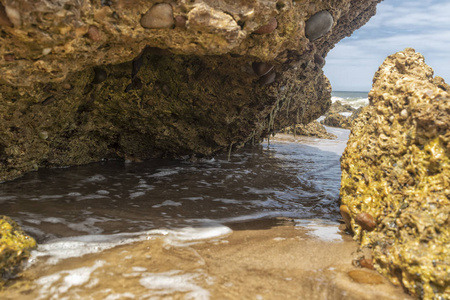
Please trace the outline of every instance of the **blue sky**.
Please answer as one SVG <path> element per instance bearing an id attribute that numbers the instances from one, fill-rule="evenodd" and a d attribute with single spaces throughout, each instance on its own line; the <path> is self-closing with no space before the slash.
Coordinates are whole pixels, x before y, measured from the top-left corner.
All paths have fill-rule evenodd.
<path id="1" fill-rule="evenodd" d="M 374 74 L 378 68 L 387 56 L 410 46 L 424 55 L 426 63 L 433 68 L 435 76 L 442 76 L 448 84 L 450 80 L 450 0 L 385 0 L 377 5 L 377 14 L 364 26 L 340 42 L 331 50 L 326 58 L 326 64 L 324 68 L 325 75 L 329 78 L 334 91 L 370 91 Z"/>

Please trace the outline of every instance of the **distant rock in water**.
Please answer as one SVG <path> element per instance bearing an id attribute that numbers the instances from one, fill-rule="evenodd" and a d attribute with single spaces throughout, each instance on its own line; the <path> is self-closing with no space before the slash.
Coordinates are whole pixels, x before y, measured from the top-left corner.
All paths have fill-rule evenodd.
<path id="1" fill-rule="evenodd" d="M 357 119 L 353 123 L 349 140 L 341 160 L 342 177 L 340 193 L 342 204 L 348 208 L 352 230 L 362 246 L 371 247 L 374 260 L 374 267 L 381 273 L 389 278 L 394 284 L 403 286 L 413 295 L 422 299 L 448 299 L 450 283 L 449 268 L 450 260 L 450 88 L 441 77 L 433 78 L 433 71 L 424 61 L 424 57 L 413 49 L 409 48 L 388 57 L 375 74 L 373 87 L 369 95 L 370 105 L 364 108 Z"/>
<path id="2" fill-rule="evenodd" d="M 332 127 L 344 128 L 345 129 L 350 129 L 351 123 L 357 116 L 361 110 L 360 108 L 358 109 L 353 108 L 350 104 L 343 104 L 339 101 L 335 101 L 330 107 L 325 115 L 325 119 L 321 121 L 321 124 Z M 349 114 L 351 115 L 344 115 Z"/>
<path id="3" fill-rule="evenodd" d="M 282 133 L 296 135 L 306 136 L 310 136 L 327 139 L 337 139 L 336 135 L 327 132 L 323 125 L 321 124 L 317 121 L 313 121 L 307 124 L 297 124 L 295 127 L 293 126 L 288 127 L 283 130 L 282 129 Z"/>

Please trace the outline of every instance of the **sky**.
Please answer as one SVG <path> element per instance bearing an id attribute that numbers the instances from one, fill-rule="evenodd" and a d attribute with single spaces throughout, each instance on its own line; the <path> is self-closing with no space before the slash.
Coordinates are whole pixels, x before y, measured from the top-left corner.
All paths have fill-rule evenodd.
<path id="1" fill-rule="evenodd" d="M 340 41 L 327 55 L 324 70 L 325 75 L 329 78 L 334 91 L 369 91 L 371 88 L 373 76 L 386 57 L 404 49 L 410 47 L 423 54 L 426 62 L 434 71 L 434 75 L 443 77 L 448 84 L 450 80 L 450 0 L 385 0 L 377 5 L 377 14 L 367 23 L 348 37 Z"/>

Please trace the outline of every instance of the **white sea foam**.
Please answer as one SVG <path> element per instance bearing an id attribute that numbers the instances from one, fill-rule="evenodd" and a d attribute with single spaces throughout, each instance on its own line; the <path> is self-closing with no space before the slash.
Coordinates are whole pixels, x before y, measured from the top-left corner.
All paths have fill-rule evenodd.
<path id="1" fill-rule="evenodd" d="M 81 181 L 84 182 L 101 182 L 106 180 L 107 178 L 104 176 L 100 174 L 96 174 L 96 175 L 91 176 Z"/>
<path id="2" fill-rule="evenodd" d="M 41 286 L 39 299 L 61 299 L 60 295 L 66 293 L 70 289 L 75 286 L 79 286 L 89 281 L 91 274 L 97 269 L 103 266 L 105 262 L 100 260 L 96 261 L 92 267 L 82 267 L 77 269 L 61 271 L 47 276 L 42 277 L 36 280 L 36 283 Z"/>
<path id="3" fill-rule="evenodd" d="M 177 229 L 156 229 L 145 232 L 129 233 L 123 233 L 108 235 L 89 235 L 66 238 L 56 239 L 48 243 L 39 245 L 37 249 L 32 252 L 30 263 L 34 262 L 38 259 L 44 257 L 48 258 L 47 264 L 56 264 L 61 260 L 73 257 L 80 257 L 87 254 L 96 253 L 122 245 L 150 239 L 158 237 L 163 237 L 165 243 L 177 246 L 181 246 L 191 244 L 203 240 L 222 236 L 231 233 L 231 229 L 223 225 L 212 222 L 205 223 L 203 226 L 195 227 L 188 227 Z"/>
<path id="4" fill-rule="evenodd" d="M 169 272 L 159 273 L 145 273 L 139 281 L 141 285 L 148 289 L 152 290 L 152 295 L 167 295 L 176 292 L 186 293 L 183 299 L 190 299 L 203 300 L 210 299 L 210 293 L 195 283 L 195 279 L 199 278 L 199 274 L 191 274 L 193 273 L 182 274 L 181 271 L 174 270 Z"/>
<path id="5" fill-rule="evenodd" d="M 352 112 L 340 112 L 339 114 L 345 117 L 350 117 L 352 114 Z"/>
<path id="6" fill-rule="evenodd" d="M 338 242 L 343 241 L 342 236 L 338 233 L 340 232 L 339 227 L 339 223 L 331 221 L 316 219 L 308 220 L 307 218 L 302 220 L 295 220 L 297 227 L 307 229 L 307 234 L 311 236 L 319 239 L 326 242 L 332 242 L 330 241 Z"/>
<path id="7" fill-rule="evenodd" d="M 171 200 L 167 200 L 163 202 L 160 204 L 155 205 L 151 206 L 154 208 L 158 208 L 164 206 L 181 206 L 182 204 L 183 203 L 173 201 Z"/>

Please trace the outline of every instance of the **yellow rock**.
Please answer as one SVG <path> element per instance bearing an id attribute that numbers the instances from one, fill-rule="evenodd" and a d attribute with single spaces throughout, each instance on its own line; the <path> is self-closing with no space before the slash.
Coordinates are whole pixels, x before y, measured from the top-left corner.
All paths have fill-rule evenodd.
<path id="1" fill-rule="evenodd" d="M 433 70 L 425 64 L 423 55 L 409 48 L 388 57 L 375 74 L 373 87 L 369 95 L 370 105 L 364 109 L 354 122 L 348 144 L 341 161 L 342 175 L 340 192 L 342 204 L 347 206 L 351 217 L 351 224 L 356 239 L 360 241 L 362 246 L 372 247 L 375 268 L 390 279 L 392 283 L 400 283 L 414 295 L 424 299 L 450 299 L 450 114 L 450 87 L 439 77 L 433 78 Z M 361 219 L 361 213 L 369 214 L 378 223 L 374 231 L 368 231 Z"/>
<path id="2" fill-rule="evenodd" d="M 17 224 L 11 219 L 5 216 L 0 216 L 0 288 L 2 288 L 5 282 L 4 280 L 7 279 L 17 271 L 22 261 L 30 256 L 30 250 L 36 247 L 36 243 L 34 239 L 25 234 Z"/>

